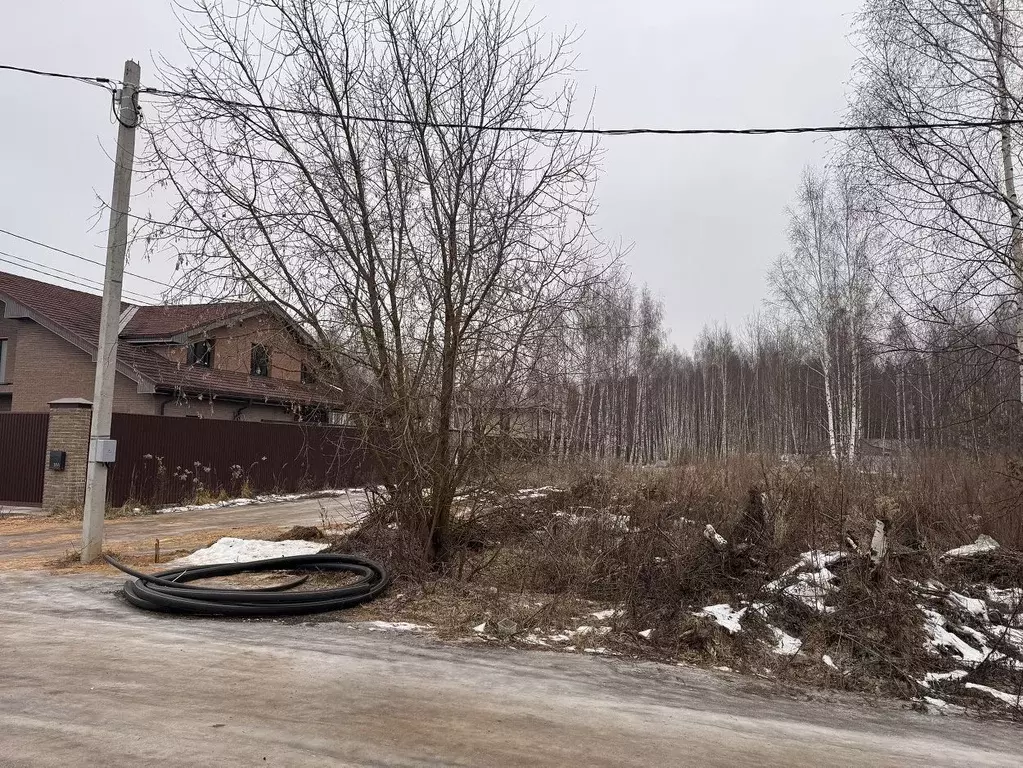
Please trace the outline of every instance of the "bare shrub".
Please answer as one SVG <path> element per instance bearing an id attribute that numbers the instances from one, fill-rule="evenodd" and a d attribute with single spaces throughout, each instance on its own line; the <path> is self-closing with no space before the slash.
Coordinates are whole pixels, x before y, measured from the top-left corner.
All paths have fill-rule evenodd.
<path id="1" fill-rule="evenodd" d="M 925 585 L 940 583 L 966 594 L 980 582 L 1005 588 L 1023 586 L 1023 557 L 1014 502 L 1020 481 L 1006 462 L 987 467 L 953 456 L 930 456 L 865 471 L 862 465 L 823 461 L 795 465 L 750 457 L 658 469 L 566 464 L 511 467 L 498 488 L 466 490 L 452 528 L 452 558 L 441 567 L 416 560 L 393 516 L 379 515 L 337 545 L 393 562 L 399 580 L 420 587 L 430 605 L 444 604 L 443 594 L 460 604 L 443 610 L 465 630 L 479 622 L 507 619 L 529 633 L 546 627 L 557 633 L 588 621 L 586 611 L 613 608 L 613 637 L 620 651 L 664 658 L 712 661 L 790 679 L 915 698 L 927 694 L 919 680 L 945 663 L 928 649 L 919 601 L 948 598 Z M 836 588 L 826 594 L 826 609 L 812 607 L 779 591 L 776 579 L 810 550 L 838 553 L 830 567 Z M 704 605 L 748 606 L 740 633 L 733 635 L 697 613 Z M 986 555 L 965 559 L 943 558 L 944 551 L 974 540 L 980 532 L 997 537 L 1003 547 Z M 981 665 L 969 679 L 1009 690 L 1020 675 L 1003 665 Z M 803 641 L 799 656 L 773 653 L 779 629 Z M 875 521 L 882 520 L 889 546 L 882 558 L 868 557 Z M 990 627 L 954 618 L 963 633 L 990 631 Z M 840 671 L 821 662 L 824 655 L 839 663 Z M 725 539 L 725 547 L 710 543 L 716 534 Z"/>

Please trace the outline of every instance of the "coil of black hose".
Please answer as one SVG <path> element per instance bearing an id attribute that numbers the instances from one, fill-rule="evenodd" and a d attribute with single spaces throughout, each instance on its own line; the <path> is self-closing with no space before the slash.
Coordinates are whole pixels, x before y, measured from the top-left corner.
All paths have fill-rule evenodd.
<path id="1" fill-rule="evenodd" d="M 214 616 L 243 617 L 280 617 L 339 610 L 372 600 L 386 588 L 390 576 L 380 564 L 358 556 L 343 554 L 310 554 L 248 562 L 199 566 L 187 566 L 152 574 L 139 572 L 105 554 L 107 562 L 132 577 L 123 586 L 124 596 L 131 604 L 143 609 L 168 613 Z M 207 578 L 269 571 L 290 571 L 307 574 L 283 585 L 260 589 L 212 588 L 190 583 Z M 314 573 L 344 573 L 358 575 L 357 581 L 335 588 L 295 591 L 288 588 L 297 586 Z"/>

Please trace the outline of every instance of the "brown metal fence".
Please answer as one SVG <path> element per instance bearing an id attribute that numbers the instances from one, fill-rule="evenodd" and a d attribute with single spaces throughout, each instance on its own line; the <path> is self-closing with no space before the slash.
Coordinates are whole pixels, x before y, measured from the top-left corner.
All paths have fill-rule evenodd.
<path id="1" fill-rule="evenodd" d="M 17 505 L 41 505 L 46 459 L 46 444 L 49 413 L 0 413 L 0 504 Z"/>
<path id="2" fill-rule="evenodd" d="M 291 492 L 358 486 L 377 481 L 376 467 L 356 430 L 335 426 L 280 423 L 237 422 L 220 420 L 113 414 L 111 434 L 117 442 L 117 458 L 111 473 L 109 502 L 118 507 L 129 501 L 153 505 L 174 503 L 224 492 L 232 496 L 244 493 Z"/>

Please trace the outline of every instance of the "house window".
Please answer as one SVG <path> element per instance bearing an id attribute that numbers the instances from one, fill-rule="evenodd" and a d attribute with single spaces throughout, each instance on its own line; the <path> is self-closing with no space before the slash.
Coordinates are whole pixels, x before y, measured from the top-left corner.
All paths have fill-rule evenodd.
<path id="1" fill-rule="evenodd" d="M 304 384 L 313 384 L 317 383 L 317 378 L 316 371 L 310 366 L 303 362 L 301 365 L 301 382 Z"/>
<path id="2" fill-rule="evenodd" d="M 7 362 L 7 347 L 8 339 L 0 339 L 0 384 L 4 384 L 8 383 L 6 372 Z"/>
<path id="3" fill-rule="evenodd" d="M 213 354 L 214 344 L 212 339 L 206 339 L 190 343 L 188 349 L 188 364 L 196 367 L 213 368 Z"/>
<path id="4" fill-rule="evenodd" d="M 269 377 L 271 368 L 270 353 L 266 346 L 259 344 L 253 344 L 251 348 L 251 363 L 250 372 L 252 376 Z"/>

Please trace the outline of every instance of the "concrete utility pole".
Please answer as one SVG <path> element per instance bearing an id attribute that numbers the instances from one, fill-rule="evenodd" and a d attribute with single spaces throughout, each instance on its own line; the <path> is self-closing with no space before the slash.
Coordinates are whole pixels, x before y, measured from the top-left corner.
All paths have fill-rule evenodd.
<path id="1" fill-rule="evenodd" d="M 81 559 L 85 564 L 98 558 L 102 551 L 108 465 L 114 461 L 116 446 L 110 438 L 111 417 L 114 397 L 119 322 L 124 268 L 127 245 L 131 179 L 133 168 L 136 126 L 138 119 L 137 96 L 140 79 L 140 67 L 135 61 L 125 61 L 123 85 L 118 94 L 117 115 L 119 126 L 111 201 L 105 276 L 97 354 L 88 468 L 84 511 Z"/>

